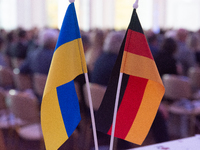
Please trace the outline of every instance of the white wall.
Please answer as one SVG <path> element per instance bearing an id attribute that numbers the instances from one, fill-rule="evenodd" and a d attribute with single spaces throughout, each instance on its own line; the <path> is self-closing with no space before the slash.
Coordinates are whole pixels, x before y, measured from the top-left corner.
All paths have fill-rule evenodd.
<path id="1" fill-rule="evenodd" d="M 79 26 L 80 24 L 82 29 L 87 31 L 88 30 L 89 30 L 91 25 L 90 24 L 90 0 L 80 0 L 79 3 L 80 3 L 79 6 L 79 16 L 78 14 L 79 22 Z"/>
<path id="2" fill-rule="evenodd" d="M 18 27 L 23 27 L 26 29 L 30 29 L 36 26 L 40 28 L 46 26 L 47 24 L 46 13 L 45 0 L 0 0 L 0 27 L 1 27 L 7 30 L 15 29 Z"/>
<path id="3" fill-rule="evenodd" d="M 200 0 L 167 0 L 167 5 L 166 26 L 164 27 L 169 28 L 176 28 L 174 29 L 180 28 L 184 28 L 195 31 L 199 29 L 200 27 Z"/>
<path id="4" fill-rule="evenodd" d="M 89 1 L 91 2 L 90 17 L 91 15 L 90 22 L 91 28 L 103 28 L 103 0 L 93 0 Z"/>
<path id="5" fill-rule="evenodd" d="M 17 27 L 17 14 L 16 16 L 17 11 L 16 7 L 17 3 L 17 0 L 0 0 L 0 27 L 2 27 L 7 30 L 10 30 Z"/>
<path id="6" fill-rule="evenodd" d="M 147 30 L 152 28 L 153 26 L 153 0 L 140 0 L 139 2 L 139 6 L 137 10 L 139 19 L 140 19 L 141 24 L 144 30 Z"/>
<path id="7" fill-rule="evenodd" d="M 69 1 L 67 0 L 58 0 L 58 28 L 61 28 L 62 22 L 68 6 L 69 5 Z"/>
<path id="8" fill-rule="evenodd" d="M 4 0 L 0 0 L 0 27 L 8 30 L 17 28 L 17 27 L 21 26 L 28 29 L 36 26 L 40 28 L 46 26 L 50 25 L 52 27 L 60 27 L 65 13 L 67 8 L 69 4 L 68 0 Z M 139 7 L 137 10 L 140 21 L 144 30 L 151 29 L 155 31 L 159 30 L 159 27 L 166 28 L 184 28 L 195 31 L 200 28 L 200 0 L 139 0 Z M 76 0 L 75 5 L 79 22 L 80 29 L 88 30 L 91 28 L 101 28 L 105 29 L 110 28 L 122 29 L 126 29 L 129 23 L 131 15 L 133 9 L 132 6 L 135 1 L 125 0 Z"/>

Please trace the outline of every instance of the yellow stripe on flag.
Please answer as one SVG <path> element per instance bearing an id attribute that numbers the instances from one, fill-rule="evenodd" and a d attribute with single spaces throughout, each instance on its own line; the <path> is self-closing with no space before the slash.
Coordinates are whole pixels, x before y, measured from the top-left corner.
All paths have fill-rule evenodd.
<path id="1" fill-rule="evenodd" d="M 57 150 L 68 138 L 61 113 L 60 108 L 58 101 L 56 89 L 52 90 L 48 93 L 48 94 L 43 97 L 41 113 L 41 118 L 43 122 L 42 125 L 44 139 L 46 144 L 46 149 L 49 150 Z"/>
<path id="2" fill-rule="evenodd" d="M 122 59 L 122 63 L 120 72 L 128 74 L 134 76 L 142 77 L 143 78 L 152 80 L 160 83 L 161 85 L 162 83 L 162 81 L 157 70 L 156 64 L 155 64 L 154 60 L 151 59 L 140 55 L 138 55 L 124 51 L 123 57 L 127 57 Z"/>
<path id="3" fill-rule="evenodd" d="M 59 47 L 55 52 L 54 57 L 53 55 L 52 61 L 53 63 L 51 64 L 50 71 L 47 81 L 44 92 L 44 95 L 48 93 L 52 88 L 53 87 L 57 87 L 63 84 L 73 80 L 74 78 L 80 74 L 88 72 L 87 71 L 87 69 L 85 60 L 84 53 L 82 45 L 82 41 L 80 38 L 64 44 Z"/>

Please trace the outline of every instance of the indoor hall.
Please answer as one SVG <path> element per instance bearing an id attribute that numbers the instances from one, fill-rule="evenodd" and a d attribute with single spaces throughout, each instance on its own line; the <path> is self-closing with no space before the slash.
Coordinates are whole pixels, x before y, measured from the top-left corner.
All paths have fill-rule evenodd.
<path id="1" fill-rule="evenodd" d="M 2 131 L 2 141 L 7 149 L 26 149 L 30 150 L 43 149 L 43 140 L 40 125 L 40 105 L 44 88 L 46 82 L 47 74 L 43 73 L 39 74 L 27 72 L 22 73 L 22 67 L 29 55 L 43 44 L 42 37 L 46 33 L 52 41 L 54 37 L 56 37 L 61 27 L 64 15 L 69 4 L 68 0 L 0 0 L 0 48 L 3 59 L 0 69 L 1 102 L 0 127 Z M 187 138 L 199 134 L 200 128 L 199 116 L 200 112 L 200 87 L 198 82 L 200 77 L 199 70 L 200 59 L 199 38 L 200 20 L 199 13 L 200 1 L 196 0 L 139 0 L 139 5 L 137 12 L 151 51 L 154 57 L 154 47 L 159 52 L 166 48 L 162 46 L 170 40 L 175 43 L 176 54 L 173 54 L 173 59 L 176 63 L 168 65 L 168 62 L 163 62 L 164 58 L 158 57 L 156 53 L 154 58 L 160 74 L 163 69 L 170 69 L 165 66 L 176 66 L 176 72 L 172 72 L 168 70 L 161 76 L 166 91 L 160 107 L 163 111 L 166 125 L 169 136 L 169 141 L 177 139 Z M 134 1 L 126 0 L 75 0 L 75 6 L 85 52 L 86 61 L 90 75 L 91 89 L 95 94 L 93 99 L 101 100 L 106 88 L 105 84 L 103 87 L 92 78 L 95 69 L 95 64 L 97 60 L 103 52 L 103 47 L 107 36 L 112 32 L 120 32 L 123 37 L 130 21 Z M 70 138 L 60 149 L 91 149 L 94 147 L 89 112 L 84 91 L 84 86 L 81 78 L 77 78 L 76 88 L 79 99 L 82 119 L 79 125 Z M 18 104 L 13 104 L 12 101 L 18 98 L 22 101 L 22 108 L 18 108 L 17 112 L 23 108 L 29 108 L 32 112 L 33 118 L 25 118 L 31 126 L 29 133 L 34 132 L 36 137 L 25 138 L 18 133 L 20 127 L 24 125 L 24 120 L 15 117 L 13 113 L 15 110 L 11 113 L 12 106 L 18 106 Z M 163 141 L 157 141 L 155 136 L 152 128 L 142 146 L 135 145 L 115 138 L 115 149 L 135 148 L 158 143 Z M 21 40 L 26 42 L 26 53 L 17 53 L 13 52 L 16 44 Z M 102 148 L 107 147 L 109 143 L 110 137 L 98 133 L 99 143 Z M 184 48 L 178 44 L 184 38 Z M 181 48 L 188 52 L 185 53 L 180 52 Z M 26 99 L 33 104 L 24 103 Z M 25 109 L 24 112 L 31 113 Z M 53 55 L 47 52 L 50 57 Z M 97 102 L 98 108 L 100 102 Z M 185 57 L 180 57 L 179 54 Z"/>

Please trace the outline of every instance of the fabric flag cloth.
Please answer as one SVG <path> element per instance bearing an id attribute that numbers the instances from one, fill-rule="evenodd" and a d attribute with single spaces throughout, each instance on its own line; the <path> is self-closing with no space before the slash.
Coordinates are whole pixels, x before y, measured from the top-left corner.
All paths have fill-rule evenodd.
<path id="1" fill-rule="evenodd" d="M 68 7 L 65 15 L 56 46 L 52 60 L 43 96 L 41 107 L 41 122 L 42 128 L 45 144 L 47 150 L 55 150 L 59 148 L 70 136 L 76 128 L 79 123 L 81 119 L 80 112 L 79 103 L 75 89 L 74 82 L 75 77 L 83 73 L 87 72 L 86 64 L 84 54 L 80 32 L 77 19 L 74 3 L 71 3 Z"/>
<path id="2" fill-rule="evenodd" d="M 115 133 L 114 136 L 125 140 L 133 143 L 141 145 L 146 137 L 149 131 L 154 119 L 161 101 L 164 94 L 165 90 L 154 60 L 151 53 L 146 39 L 135 9 L 134 8 L 131 20 L 124 39 L 122 44 L 114 67 L 102 102 L 99 109 L 95 115 L 96 121 L 97 130 L 105 133 L 111 135 L 115 101 L 117 90 L 118 83 L 119 73 L 123 73 L 119 98 L 119 102 L 116 119 Z"/>

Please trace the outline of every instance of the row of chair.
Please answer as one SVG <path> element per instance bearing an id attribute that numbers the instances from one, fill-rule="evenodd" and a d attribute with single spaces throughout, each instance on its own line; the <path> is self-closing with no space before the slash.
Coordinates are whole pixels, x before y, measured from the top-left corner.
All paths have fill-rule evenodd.
<path id="1" fill-rule="evenodd" d="M 174 100 L 178 100 L 182 98 L 193 99 L 199 99 L 200 97 L 200 95 L 196 95 L 200 92 L 198 92 L 200 89 L 200 68 L 198 67 L 191 67 L 188 72 L 188 76 L 172 75 L 167 74 L 163 76 L 162 80 L 165 87 L 165 97 Z"/>
<path id="2" fill-rule="evenodd" d="M 170 117 L 168 121 L 169 131 L 173 136 L 177 136 L 181 138 L 182 138 L 194 135 L 196 131 L 195 130 L 197 129 L 199 120 L 197 118 L 200 114 L 200 107 L 198 107 L 197 103 L 200 103 L 200 68 L 198 67 L 191 67 L 188 72 L 188 76 L 172 75 L 167 74 L 163 76 L 162 80 L 165 87 L 165 93 L 164 97 L 166 100 L 170 100 L 170 102 L 167 106 L 168 112 L 169 112 L 171 117 Z"/>
<path id="3" fill-rule="evenodd" d="M 26 140 L 33 141 L 37 140 L 41 141 L 41 149 L 43 146 L 43 139 L 41 127 L 40 122 L 40 113 L 39 104 L 37 98 L 34 94 L 29 93 L 11 89 L 12 90 L 6 91 L 1 88 L 0 91 L 0 101 L 1 105 L 0 114 L 0 128 L 2 129 L 6 129 L 10 130 L 9 133 L 11 133 L 16 132 L 18 137 L 19 137 Z M 14 139 L 19 141 L 19 138 Z M 11 135 L 7 135 L 9 136 L 13 136 L 12 133 Z M 13 146 L 16 147 L 20 145 L 18 145 Z"/>
<path id="4" fill-rule="evenodd" d="M 191 111 L 185 111 L 183 108 L 179 109 L 173 105 L 176 102 L 182 99 L 187 99 L 190 101 L 195 100 L 199 100 L 200 98 L 200 72 L 200 68 L 198 67 L 193 67 L 189 69 L 188 76 L 174 75 L 167 74 L 163 76 L 162 80 L 165 87 L 165 91 L 164 98 L 171 101 L 167 107 L 170 114 L 179 115 L 182 119 L 182 116 L 187 115 L 189 115 L 189 119 L 190 125 L 189 129 L 187 129 L 189 134 L 193 134 L 194 133 L 195 123 L 196 120 L 194 119 L 200 112 L 195 110 L 195 112 Z M 103 98 L 106 88 L 105 86 L 97 85 L 99 84 L 90 83 L 90 88 L 94 111 L 98 110 L 99 107 Z M 85 99 L 85 101 L 88 108 L 89 106 L 86 84 L 83 88 Z M 174 123 L 172 119 L 168 121 L 172 121 L 172 123 L 168 123 L 170 124 Z M 177 125 L 177 120 L 175 120 L 175 124 Z M 169 128 L 174 128 L 173 126 L 169 126 Z M 185 126 L 183 125 L 185 124 L 181 125 L 181 126 Z M 177 131 L 175 132 L 180 132 L 178 131 Z M 178 134 L 183 134 L 181 133 L 180 133 Z M 187 135 L 185 134 L 184 134 L 182 135 Z M 181 109 L 181 114 L 180 112 Z M 178 127 L 181 128 L 180 126 Z"/>
<path id="5" fill-rule="evenodd" d="M 165 93 L 164 97 L 171 100 L 180 100 L 181 98 L 185 98 L 190 99 L 192 95 L 191 87 L 190 85 L 190 81 L 188 77 L 176 75 L 171 75 L 168 74 L 164 75 L 162 79 L 163 79 L 163 83 L 165 88 Z"/>
<path id="6" fill-rule="evenodd" d="M 46 81 L 47 76 L 39 74 L 35 74 L 32 79 L 29 75 L 20 74 L 19 69 L 10 70 L 7 68 L 0 66 L 0 86 L 5 87 L 0 90 L 0 111 L 5 109 L 6 115 L 9 111 L 9 116 L 11 112 L 17 119 L 14 121 L 18 122 L 11 127 L 15 127 L 16 131 L 21 137 L 26 138 L 26 134 L 28 133 L 34 137 L 28 137 L 29 140 L 34 139 L 42 139 L 42 134 L 39 121 L 39 107 L 37 102 L 36 104 L 37 98 L 32 95 L 28 95 L 27 92 L 23 92 L 24 90 L 29 89 L 34 89 L 38 95 L 42 95 Z M 163 81 L 166 91 L 164 96 L 170 99 L 177 100 L 181 98 L 188 98 L 188 99 L 192 98 L 193 92 L 200 88 L 200 68 L 191 68 L 188 77 L 179 76 L 175 75 L 163 75 Z M 93 105 L 94 111 L 98 110 L 104 95 L 106 88 L 105 86 L 97 85 L 99 84 L 90 83 L 90 87 Z M 85 84 L 83 88 L 86 106 L 89 107 L 89 103 L 88 99 L 87 88 Z M 4 92 L 6 88 L 12 88 L 13 86 L 16 90 L 9 90 L 9 92 Z M 86 134 L 90 137 L 86 137 L 86 139 L 90 139 L 92 136 L 92 131 L 91 134 Z M 197 73 L 199 70 L 199 74 Z"/>
<path id="7" fill-rule="evenodd" d="M 16 131 L 20 137 L 29 140 L 42 140 L 42 134 L 40 125 L 39 114 L 40 109 L 38 103 L 37 97 L 33 94 L 36 94 L 42 96 L 47 77 L 46 75 L 39 74 L 35 74 L 31 77 L 30 75 L 22 74 L 18 71 L 20 70 L 16 68 L 14 70 L 1 66 L 0 67 L 0 86 L 2 87 L 0 93 L 0 109 L 2 113 L 0 119 L 0 128 L 10 128 L 16 130 Z M 90 86 L 94 108 L 95 112 L 99 107 L 105 91 L 106 87 L 91 83 Z M 90 122 L 85 118 L 85 122 L 81 124 L 82 131 L 81 136 L 88 140 L 84 143 L 85 147 L 89 146 L 92 139 L 92 131 L 89 126 L 90 126 Z M 86 102 L 86 104 L 89 108 L 89 103 L 87 93 L 86 86 L 85 84 L 83 89 Z M 75 85 L 79 99 L 81 99 L 79 88 L 79 84 L 75 82 Z M 32 89 L 33 93 L 29 93 L 27 89 Z"/>
<path id="8" fill-rule="evenodd" d="M 16 131 L 20 137 L 29 140 L 42 140 L 42 134 L 40 125 L 39 114 L 40 110 L 37 98 L 34 94 L 38 95 L 38 96 L 42 96 L 47 77 L 46 75 L 40 74 L 35 74 L 31 76 L 27 74 L 21 74 L 18 68 L 12 69 L 6 67 L 0 66 L 0 87 L 1 85 L 0 94 L 0 128 L 9 128 Z M 92 97 L 94 110 L 96 111 L 99 107 L 105 91 L 106 87 L 96 84 L 91 83 L 90 86 Z M 89 146 L 91 141 L 92 136 L 92 132 L 90 128 L 88 128 L 90 125 L 90 120 L 88 123 L 87 118 L 81 126 L 83 130 L 81 134 L 84 138 L 88 139 L 84 144 L 85 147 Z M 86 104 L 89 108 L 89 103 L 87 93 L 86 85 L 85 84 L 83 90 L 84 92 L 84 96 L 86 100 Z M 81 99 L 81 93 L 79 90 L 79 84 L 75 83 L 76 90 L 78 95 L 79 99 Z M 27 92 L 30 88 L 35 93 L 31 93 Z"/>
<path id="9" fill-rule="evenodd" d="M 42 97 L 43 92 L 47 77 L 46 75 L 37 73 L 33 75 L 25 74 L 20 73 L 18 68 L 13 69 L 6 67 L 0 66 L 0 129 L 8 129 L 10 134 L 14 132 L 17 133 L 18 137 L 26 140 L 33 141 L 39 140 L 41 143 L 41 149 L 44 149 L 43 139 L 41 127 L 40 122 L 40 106 L 38 99 L 35 95 Z M 16 139 L 19 143 L 19 138 L 15 138 Z M 14 136 L 9 134 L 8 136 Z M 17 145 L 13 146 L 17 148 Z"/>
<path id="10" fill-rule="evenodd" d="M 33 90 L 37 95 L 42 96 L 43 92 L 47 77 L 47 75 L 38 73 L 33 74 L 32 76 L 29 74 L 24 74 L 20 73 L 19 69 L 17 68 L 13 69 L 13 70 L 7 67 L 0 66 L 0 87 L 2 87 L 5 89 L 15 89 L 20 91 L 24 91 L 28 89 L 33 89 Z"/>

